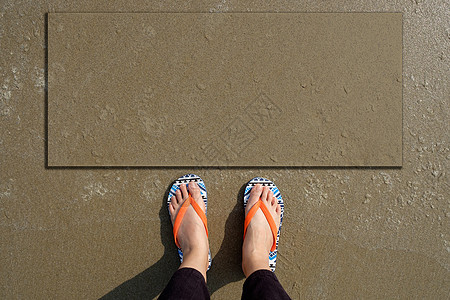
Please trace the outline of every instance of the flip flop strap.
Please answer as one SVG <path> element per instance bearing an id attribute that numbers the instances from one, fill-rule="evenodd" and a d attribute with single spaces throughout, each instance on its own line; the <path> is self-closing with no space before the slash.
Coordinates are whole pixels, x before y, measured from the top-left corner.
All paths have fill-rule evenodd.
<path id="1" fill-rule="evenodd" d="M 192 206 L 201 219 L 204 225 L 206 232 L 208 238 L 207 219 L 205 214 L 198 204 L 193 198 L 189 192 L 188 198 L 184 201 L 184 202 L 180 208 L 176 217 L 173 228 L 173 232 L 175 243 L 179 249 L 180 248 L 181 248 L 178 242 L 177 237 L 178 231 L 180 227 L 183 218 L 186 212 L 189 207 L 189 205 L 193 205 Z"/>
<path id="2" fill-rule="evenodd" d="M 265 216 L 267 221 L 268 221 L 272 234 L 273 238 L 273 242 L 272 246 L 270 250 L 271 252 L 275 251 L 276 247 L 276 242 L 278 231 L 276 227 L 276 225 L 270 212 L 266 206 L 262 201 L 260 197 L 259 200 L 252 206 L 247 215 L 244 222 L 244 240 L 246 234 L 247 228 L 249 225 L 253 217 L 260 207 L 262 211 Z"/>

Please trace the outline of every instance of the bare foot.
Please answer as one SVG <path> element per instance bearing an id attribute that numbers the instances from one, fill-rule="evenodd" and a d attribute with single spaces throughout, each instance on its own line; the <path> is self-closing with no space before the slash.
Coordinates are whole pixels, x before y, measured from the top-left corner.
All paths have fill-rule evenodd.
<path id="1" fill-rule="evenodd" d="M 243 251 L 242 266 L 244 274 L 247 277 L 257 270 L 264 269 L 270 270 L 269 263 L 269 253 L 273 242 L 273 238 L 269 224 L 260 208 L 256 212 L 247 228 L 246 235 L 243 244 Z M 262 187 L 261 184 L 256 184 L 251 190 L 248 202 L 245 211 L 245 216 L 247 216 L 248 212 L 251 208 L 260 198 L 266 206 L 270 212 L 278 229 L 280 225 L 281 208 L 269 187 L 266 186 Z"/>
<path id="2" fill-rule="evenodd" d="M 179 268 L 185 268 L 187 267 L 196 269 L 202 273 L 206 282 L 206 273 L 209 262 L 208 261 L 209 242 L 206 233 L 205 228 L 200 218 L 191 205 L 190 204 L 182 220 L 177 236 L 178 242 L 183 252 L 183 261 Z M 172 224 L 174 224 L 179 209 L 188 197 L 187 184 L 182 184 L 171 199 L 171 203 L 169 205 L 169 210 L 171 217 Z M 205 206 L 201 196 L 200 189 L 197 183 L 193 182 L 189 182 L 189 191 L 202 210 L 205 211 Z"/>

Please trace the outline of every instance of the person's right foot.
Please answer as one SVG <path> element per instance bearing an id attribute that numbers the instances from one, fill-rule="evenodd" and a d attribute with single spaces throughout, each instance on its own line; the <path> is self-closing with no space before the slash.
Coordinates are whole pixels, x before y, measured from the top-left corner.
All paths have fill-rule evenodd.
<path id="1" fill-rule="evenodd" d="M 248 225 L 243 245 L 242 267 L 246 278 L 256 270 L 265 269 L 270 270 L 269 265 L 269 253 L 273 242 L 273 236 L 268 222 L 261 209 L 258 209 Z M 266 186 L 262 187 L 261 184 L 256 184 L 251 190 L 245 211 L 245 217 L 253 205 L 261 198 L 262 201 L 266 206 L 271 214 L 278 229 L 280 225 L 281 208 L 269 187 Z"/>
<path id="2" fill-rule="evenodd" d="M 209 244 L 204 225 L 201 220 L 201 219 L 192 206 L 190 204 L 182 220 L 177 236 L 178 241 L 183 253 L 183 262 L 180 266 L 180 268 L 190 267 L 196 269 L 202 273 L 206 281 L 206 273 L 209 262 L 208 259 Z M 178 213 L 184 202 L 188 197 L 188 192 L 186 184 L 182 184 L 171 199 L 169 206 L 169 208 L 172 224 L 174 224 Z M 205 212 L 205 206 L 201 196 L 200 188 L 196 182 L 189 182 L 189 190 L 194 200 L 200 207 L 203 212 Z"/>

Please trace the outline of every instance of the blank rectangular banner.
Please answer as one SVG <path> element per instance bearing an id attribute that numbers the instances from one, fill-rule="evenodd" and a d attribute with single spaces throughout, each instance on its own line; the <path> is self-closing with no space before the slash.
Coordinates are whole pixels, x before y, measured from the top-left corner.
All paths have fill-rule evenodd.
<path id="1" fill-rule="evenodd" d="M 49 13 L 48 19 L 48 166 L 398 166 L 402 164 L 402 13 Z"/>

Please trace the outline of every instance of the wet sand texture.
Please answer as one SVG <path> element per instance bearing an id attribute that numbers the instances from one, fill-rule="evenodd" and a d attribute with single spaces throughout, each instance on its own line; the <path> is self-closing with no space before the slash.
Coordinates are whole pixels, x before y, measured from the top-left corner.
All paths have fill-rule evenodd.
<path id="1" fill-rule="evenodd" d="M 48 19 L 48 166 L 402 166 L 402 13 L 119 13 L 49 13 Z"/>
<path id="2" fill-rule="evenodd" d="M 441 1 L 377 1 L 365 0 L 343 1 L 234 1 L 230 0 L 204 1 L 156 1 L 140 0 L 98 1 L 35 0 L 29 1 L 3 0 L 0 6 L 0 299 L 156 299 L 180 264 L 166 205 L 168 190 L 175 179 L 187 173 L 194 173 L 202 177 L 208 190 L 208 226 L 213 263 L 208 275 L 208 287 L 214 300 L 240 299 L 244 277 L 241 267 L 241 255 L 244 215 L 242 202 L 245 185 L 252 177 L 261 176 L 272 180 L 281 191 L 285 204 L 285 211 L 280 239 L 276 275 L 293 299 L 448 299 L 450 294 L 450 133 L 448 123 L 450 113 L 449 66 L 450 33 L 448 24 L 450 3 Z M 179 167 L 173 168 L 47 167 L 47 102 L 47 78 L 51 85 L 65 77 L 64 69 L 47 58 L 47 15 L 56 12 L 205 12 L 217 13 L 252 12 L 357 12 L 371 12 L 375 19 L 379 12 L 401 12 L 403 27 L 403 168 L 257 167 Z M 73 40 L 70 47 L 87 47 Z"/>

